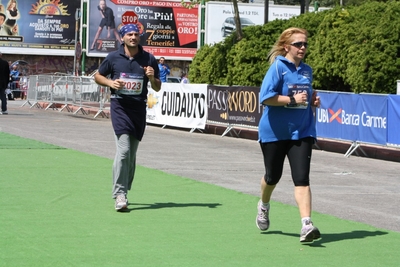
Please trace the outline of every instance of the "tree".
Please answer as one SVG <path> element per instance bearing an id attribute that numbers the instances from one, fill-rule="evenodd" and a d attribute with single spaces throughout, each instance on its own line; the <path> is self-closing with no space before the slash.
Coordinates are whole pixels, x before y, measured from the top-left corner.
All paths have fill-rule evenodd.
<path id="1" fill-rule="evenodd" d="M 336 7 L 330 10 L 309 13 L 300 15 L 287 20 L 275 20 L 263 25 L 250 26 L 243 29 L 244 37 L 240 41 L 236 41 L 236 33 L 229 36 L 219 43 L 203 47 L 199 49 L 190 66 L 189 76 L 192 82 L 225 85 L 260 86 L 263 78 L 269 66 L 267 58 L 269 51 L 283 30 L 290 27 L 299 27 L 307 29 L 309 36 L 308 40 L 309 46 L 305 62 L 313 67 L 313 87 L 318 90 L 341 91 L 360 93 L 382 93 L 395 94 L 397 87 L 397 81 L 400 76 L 400 15 L 400 1 L 385 2 L 369 2 L 359 6 Z"/>
<path id="2" fill-rule="evenodd" d="M 237 40 L 240 41 L 243 37 L 243 30 L 242 30 L 240 18 L 238 4 L 237 0 L 233 0 L 232 3 L 233 3 L 234 11 L 234 18 L 236 26 Z M 264 0 L 267 1 L 269 0 Z"/>

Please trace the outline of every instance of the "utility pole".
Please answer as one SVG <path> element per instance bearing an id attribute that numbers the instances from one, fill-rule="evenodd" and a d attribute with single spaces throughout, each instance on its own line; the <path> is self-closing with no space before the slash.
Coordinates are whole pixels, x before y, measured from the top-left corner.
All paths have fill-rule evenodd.
<path id="1" fill-rule="evenodd" d="M 316 0 L 314 0 L 314 12 L 317 12 L 319 8 L 319 2 Z"/>
<path id="2" fill-rule="evenodd" d="M 201 0 L 200 8 L 201 10 L 200 27 L 201 25 L 200 32 L 200 47 L 204 46 L 205 32 L 205 0 Z"/>
<path id="3" fill-rule="evenodd" d="M 78 37 L 79 25 L 79 21 L 81 16 L 81 12 L 80 8 L 77 8 L 75 14 L 76 23 L 75 34 L 75 45 L 74 62 L 73 71 L 73 75 L 77 76 L 76 66 L 77 64 L 77 58 L 80 58 L 82 50 L 80 42 L 78 44 Z"/>
<path id="4" fill-rule="evenodd" d="M 305 12 L 305 4 L 306 0 L 300 0 L 300 14 L 304 14 Z"/>

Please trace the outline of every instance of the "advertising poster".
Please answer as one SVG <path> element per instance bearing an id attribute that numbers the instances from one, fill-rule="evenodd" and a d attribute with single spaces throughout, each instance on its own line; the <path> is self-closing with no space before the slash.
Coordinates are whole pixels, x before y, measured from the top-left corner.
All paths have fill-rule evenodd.
<path id="1" fill-rule="evenodd" d="M 348 115 L 352 120 L 348 119 L 348 123 L 354 124 L 355 119 L 359 116 L 360 120 L 358 129 L 359 133 L 359 140 L 363 142 L 383 145 L 387 145 L 387 138 L 388 130 L 387 132 L 388 120 L 388 96 L 380 94 L 360 94 L 360 101 L 359 106 L 357 110 L 358 114 Z"/>
<path id="2" fill-rule="evenodd" d="M 57 55 L 70 56 L 74 55 L 75 49 L 75 38 L 76 22 L 75 15 L 77 8 L 80 8 L 80 0 L 0 0 L 0 48 L 3 53 L 13 54 L 36 55 Z"/>
<path id="3" fill-rule="evenodd" d="M 225 123 L 231 125 L 257 127 L 262 116 L 263 108 L 259 103 L 259 87 L 224 86 L 208 85 L 207 92 L 208 120 L 219 123 Z"/>
<path id="4" fill-rule="evenodd" d="M 263 109 L 259 102 L 259 97 L 260 87 L 253 87 L 231 86 L 230 89 L 230 96 L 228 100 L 228 120 L 230 124 L 235 125 L 240 125 L 258 127 L 259 121 L 260 121 Z"/>
<path id="5" fill-rule="evenodd" d="M 157 92 L 150 88 L 149 89 L 147 107 L 147 123 L 172 126 L 177 127 L 193 129 L 205 129 L 206 121 L 208 116 L 207 111 L 207 102 L 206 98 L 207 84 L 187 84 L 163 83 L 160 91 Z"/>
<path id="6" fill-rule="evenodd" d="M 234 20 L 234 11 L 233 4 L 228 2 L 207 2 L 206 5 L 205 38 L 205 43 L 210 44 L 217 43 L 221 41 L 232 32 L 236 30 L 236 26 Z M 241 20 L 242 28 L 247 26 L 258 25 L 264 25 L 264 4 L 253 3 L 238 3 L 239 13 Z M 269 4 L 268 21 L 272 21 L 278 19 L 289 19 L 300 14 L 300 6 L 270 5 Z M 310 13 L 314 9 L 310 6 Z"/>
<path id="7" fill-rule="evenodd" d="M 168 59 L 188 60 L 192 60 L 197 50 L 198 28 L 198 7 L 189 8 L 183 7 L 180 1 L 168 1 L 160 0 L 156 1 L 114 0 L 89 0 L 88 11 L 88 33 L 87 56 L 105 57 L 109 52 L 117 50 L 120 44 L 120 39 L 118 33 L 119 28 L 122 26 L 122 18 L 125 12 L 132 11 L 138 16 L 138 24 L 141 30 L 141 39 L 140 43 L 144 48 L 147 51 L 158 57 L 162 56 Z"/>
<path id="8" fill-rule="evenodd" d="M 388 98 L 388 125 L 387 130 L 388 128 L 387 141 L 387 145 L 392 146 L 400 147 L 400 133 L 399 135 L 400 129 L 400 95 L 389 95 Z"/>
<path id="9" fill-rule="evenodd" d="M 317 133 L 319 137 L 343 140 L 352 141 L 358 141 L 358 126 L 348 122 L 350 117 L 346 114 L 355 114 L 359 105 L 360 99 L 359 95 L 348 93 L 340 93 L 319 91 L 318 94 L 321 100 L 321 107 L 316 109 L 316 125 Z M 355 121 L 359 123 L 359 120 Z"/>
<path id="10" fill-rule="evenodd" d="M 387 138 L 388 112 L 387 95 L 358 94 L 344 93 L 317 92 L 321 99 L 321 107 L 317 109 L 316 119 L 316 124 L 318 136 L 328 138 L 377 144 L 386 145 Z"/>

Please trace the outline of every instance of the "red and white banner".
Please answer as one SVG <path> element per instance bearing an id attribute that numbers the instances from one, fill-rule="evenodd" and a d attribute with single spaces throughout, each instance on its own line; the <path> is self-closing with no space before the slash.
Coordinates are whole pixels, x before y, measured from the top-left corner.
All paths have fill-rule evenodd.
<path id="1" fill-rule="evenodd" d="M 207 101 L 207 84 L 187 84 L 167 83 L 163 83 L 160 91 L 157 92 L 150 88 L 148 95 L 147 122 L 155 124 L 172 126 L 177 127 L 193 129 L 205 129 L 206 122 L 208 114 Z"/>
<path id="2" fill-rule="evenodd" d="M 111 51 L 117 50 L 120 44 L 118 33 L 118 29 L 122 26 L 122 15 L 128 11 L 133 11 L 138 17 L 138 24 L 140 29 L 141 37 L 140 43 L 145 50 L 157 57 L 164 57 L 168 59 L 179 60 L 192 60 L 197 50 L 198 28 L 199 23 L 197 6 L 189 9 L 183 6 L 180 1 L 165 1 L 161 0 L 155 1 L 151 0 L 147 1 L 117 0 L 113 0 L 107 1 L 106 8 L 100 6 L 98 0 L 89 0 L 88 3 L 88 34 L 87 38 L 88 56 L 105 56 Z M 106 23 L 113 19 L 116 28 L 108 30 Z M 111 17 L 106 19 L 103 17 L 106 13 Z M 107 12 L 103 11 L 107 8 Z"/>

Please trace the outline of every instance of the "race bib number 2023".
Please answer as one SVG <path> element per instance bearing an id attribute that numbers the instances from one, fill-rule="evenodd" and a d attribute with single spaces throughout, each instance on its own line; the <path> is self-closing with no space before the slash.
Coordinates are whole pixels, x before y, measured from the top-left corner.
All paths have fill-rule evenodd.
<path id="1" fill-rule="evenodd" d="M 121 73 L 120 78 L 122 80 L 126 83 L 123 89 L 119 90 L 119 93 L 129 95 L 139 95 L 142 93 L 143 85 L 143 76 L 140 76 L 136 74 L 125 73 Z"/>

